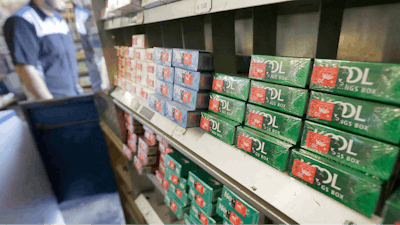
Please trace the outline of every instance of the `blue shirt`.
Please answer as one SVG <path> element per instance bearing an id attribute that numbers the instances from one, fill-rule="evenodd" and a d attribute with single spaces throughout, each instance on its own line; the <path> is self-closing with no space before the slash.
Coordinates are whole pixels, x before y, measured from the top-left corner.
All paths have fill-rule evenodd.
<path id="1" fill-rule="evenodd" d="M 44 78 L 46 84 L 51 94 L 56 98 L 71 96 L 75 96 L 81 93 L 78 87 L 78 68 L 76 56 L 76 49 L 67 24 L 57 12 L 52 16 L 48 16 L 42 11 L 32 2 L 31 2 L 15 13 L 5 22 L 4 28 L 4 35 L 14 63 L 15 64 L 33 65 L 36 69 L 37 73 Z"/>

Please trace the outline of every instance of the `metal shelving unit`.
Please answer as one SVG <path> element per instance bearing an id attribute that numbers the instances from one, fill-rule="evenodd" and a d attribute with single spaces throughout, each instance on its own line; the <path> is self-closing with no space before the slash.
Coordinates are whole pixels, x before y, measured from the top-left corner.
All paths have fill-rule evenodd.
<path id="1" fill-rule="evenodd" d="M 140 11 L 143 15 L 143 22 L 104 29 L 104 24 L 109 21 L 98 20 L 103 47 L 106 57 L 109 75 L 118 74 L 115 45 L 131 46 L 131 34 L 146 34 L 151 47 L 199 49 L 213 52 L 214 58 L 215 72 L 230 74 L 237 74 L 237 55 L 248 55 L 255 54 L 381 62 L 400 63 L 398 55 L 400 48 L 397 39 L 400 34 L 396 21 L 400 21 L 400 1 L 392 0 L 367 0 L 363 1 L 351 0 L 305 0 L 299 1 L 277 0 L 229 1 L 219 0 L 211 0 L 211 8 L 203 11 L 196 11 L 197 0 L 184 0 Z M 119 88 L 111 94 L 115 104 L 132 114 L 135 118 L 161 135 L 175 148 L 208 172 L 222 183 L 230 188 L 276 223 L 380 223 L 380 218 L 376 215 L 368 218 L 321 193 L 307 186 L 255 159 L 237 149 L 222 142 L 206 133 L 199 128 L 182 129 L 171 121 L 149 109 L 144 101 Z"/>

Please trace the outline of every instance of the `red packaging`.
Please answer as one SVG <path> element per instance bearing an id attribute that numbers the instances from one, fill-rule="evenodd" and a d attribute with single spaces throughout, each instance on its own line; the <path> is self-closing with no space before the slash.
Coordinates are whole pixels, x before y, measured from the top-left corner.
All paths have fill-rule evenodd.
<path id="1" fill-rule="evenodd" d="M 145 129 L 144 136 L 147 140 L 150 146 L 155 146 L 157 142 L 156 140 L 156 136 L 155 133 L 148 128 L 147 127 L 143 127 L 144 131 Z"/>
<path id="2" fill-rule="evenodd" d="M 158 152 L 158 147 L 156 146 L 151 146 L 147 140 L 143 137 L 139 137 L 139 141 L 138 144 L 139 150 L 147 154 L 148 155 L 156 155 Z"/>
<path id="3" fill-rule="evenodd" d="M 139 158 L 142 164 L 142 165 L 147 166 L 151 166 L 157 164 L 158 160 L 158 156 L 157 155 L 149 156 L 145 153 L 139 150 L 138 154 L 138 158 Z"/>

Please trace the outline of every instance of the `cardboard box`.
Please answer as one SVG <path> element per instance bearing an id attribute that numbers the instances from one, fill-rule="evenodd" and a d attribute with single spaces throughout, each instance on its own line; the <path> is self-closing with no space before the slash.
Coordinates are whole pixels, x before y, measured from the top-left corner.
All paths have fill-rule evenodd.
<path id="1" fill-rule="evenodd" d="M 147 48 L 146 50 L 146 54 L 145 61 L 150 62 L 154 62 L 153 59 L 154 53 L 154 49 L 152 48 Z"/>
<path id="2" fill-rule="evenodd" d="M 236 134 L 236 147 L 257 159 L 285 173 L 287 163 L 289 159 L 290 151 L 293 145 L 270 136 L 246 127 L 238 127 Z"/>
<path id="3" fill-rule="evenodd" d="M 218 215 L 222 217 L 225 221 L 228 221 L 228 224 L 233 224 L 237 225 L 242 224 L 257 224 L 258 217 L 253 217 L 247 218 L 249 217 L 244 218 L 229 205 L 228 204 L 224 204 L 221 198 L 219 198 L 217 204 L 216 211 Z"/>
<path id="4" fill-rule="evenodd" d="M 245 121 L 244 125 L 252 128 L 277 138 L 292 144 L 296 144 L 300 139 L 300 133 L 302 125 L 302 121 L 301 119 L 287 114 L 281 113 L 261 107 L 249 104 L 247 104 L 246 110 Z"/>
<path id="5" fill-rule="evenodd" d="M 171 192 L 167 192 L 164 200 L 165 204 L 172 210 L 179 220 L 183 219 L 185 213 L 189 213 L 190 209 L 190 206 L 185 206 L 187 207 L 182 206 Z"/>
<path id="6" fill-rule="evenodd" d="M 165 82 L 172 83 L 170 84 L 174 83 L 175 68 L 174 67 L 170 67 L 161 65 L 157 65 L 156 68 L 156 78 Z"/>
<path id="7" fill-rule="evenodd" d="M 358 171 L 337 163 L 333 161 L 301 149 L 292 151 L 289 169 L 289 175 L 332 198 L 341 203 L 369 217 L 372 216 L 380 194 L 382 182 L 376 179 L 374 179 Z"/>
<path id="8" fill-rule="evenodd" d="M 222 183 L 221 183 L 207 173 L 203 171 L 200 170 L 195 172 L 190 171 L 189 173 L 188 182 L 189 187 L 194 189 L 206 203 L 209 203 L 217 201 L 217 198 L 221 195 L 223 186 Z"/>
<path id="9" fill-rule="evenodd" d="M 157 112 L 162 115 L 165 116 L 166 103 L 167 99 L 163 97 L 156 94 L 153 94 L 149 95 L 149 107 Z"/>
<path id="10" fill-rule="evenodd" d="M 139 137 L 139 142 L 138 140 L 139 146 L 139 150 L 147 154 L 148 155 L 156 155 L 158 152 L 158 147 L 156 145 L 152 146 L 150 144 L 144 137 Z"/>
<path id="11" fill-rule="evenodd" d="M 176 197 L 179 203 L 181 203 L 181 205 L 186 206 L 191 204 L 191 201 L 188 196 L 187 192 L 183 191 L 179 188 L 178 188 L 171 182 L 169 185 L 169 192 L 173 193 L 175 197 Z"/>
<path id="12" fill-rule="evenodd" d="M 137 156 L 134 156 L 134 163 L 135 167 L 137 170 L 140 176 L 141 175 L 153 173 L 155 172 L 156 168 L 151 166 L 145 166 L 141 164 L 141 162 Z"/>
<path id="13" fill-rule="evenodd" d="M 212 91 L 223 95 L 241 100 L 246 101 L 248 100 L 250 84 L 250 80 L 246 78 L 238 76 L 232 76 L 219 73 L 216 73 L 213 78 Z"/>
<path id="14" fill-rule="evenodd" d="M 173 49 L 173 53 L 172 66 L 177 67 L 194 71 L 212 71 L 213 69 L 213 59 L 212 54 L 213 53 L 196 50 L 179 49 L 175 48 Z"/>
<path id="15" fill-rule="evenodd" d="M 305 149 L 321 155 L 325 157 L 366 173 L 384 180 L 389 180 L 397 158 L 399 153 L 399 147 L 350 133 L 312 122 L 306 120 L 301 141 L 301 147 Z"/>
<path id="16" fill-rule="evenodd" d="M 222 222 L 222 218 L 218 216 L 213 216 L 213 217 L 209 215 L 204 211 L 197 205 L 192 203 L 190 211 L 190 215 L 194 218 L 196 222 L 195 224 L 219 224 Z"/>
<path id="17" fill-rule="evenodd" d="M 239 123 L 225 118 L 216 114 L 214 114 L 211 112 L 202 112 L 201 114 L 201 118 L 200 127 L 205 130 L 210 134 L 215 137 L 230 145 L 234 144 L 235 137 L 236 127 L 240 125 Z"/>
<path id="18" fill-rule="evenodd" d="M 245 109 L 245 107 L 246 103 L 242 101 L 224 96 L 219 94 L 214 93 L 210 93 L 210 95 L 209 110 L 219 115 L 221 115 L 229 119 L 233 120 L 237 122 L 242 123 L 244 119 Z"/>
<path id="19" fill-rule="evenodd" d="M 153 61 L 158 64 L 161 65 L 171 67 L 172 65 L 172 49 L 168 48 L 164 48 L 154 47 L 154 56 Z"/>
<path id="20" fill-rule="evenodd" d="M 197 109 L 207 109 L 209 105 L 210 93 L 208 92 L 199 92 L 186 88 L 180 86 L 175 84 L 174 86 L 173 95 L 173 100 L 189 108 L 194 110 Z"/>
<path id="21" fill-rule="evenodd" d="M 278 84 L 305 88 L 307 84 L 309 79 L 309 75 L 311 67 L 311 58 L 282 57 L 276 56 L 256 55 L 252 55 L 250 69 L 249 78 Z"/>
<path id="22" fill-rule="evenodd" d="M 156 77 L 151 75 L 147 75 L 147 88 L 149 88 L 151 90 L 155 91 L 155 83 Z"/>
<path id="23" fill-rule="evenodd" d="M 146 74 L 147 72 L 147 62 L 140 60 L 136 60 L 136 69 L 137 73 Z"/>
<path id="24" fill-rule="evenodd" d="M 138 158 L 140 159 L 142 167 L 143 166 L 152 166 L 157 164 L 158 160 L 158 156 L 156 155 L 151 155 L 153 156 L 148 155 L 145 153 L 139 150 L 138 153 Z"/>
<path id="25" fill-rule="evenodd" d="M 198 127 L 200 126 L 201 114 L 202 110 L 198 110 L 194 111 L 178 103 L 170 101 L 169 101 L 167 102 L 166 103 L 166 117 L 178 125 L 184 128 Z"/>
<path id="26" fill-rule="evenodd" d="M 210 90 L 212 87 L 213 75 L 212 73 L 198 72 L 187 70 L 186 70 L 179 68 L 175 68 L 175 70 L 174 83 L 183 87 L 188 88 L 192 90 L 198 91 L 201 90 Z"/>
<path id="27" fill-rule="evenodd" d="M 158 79 L 156 79 L 155 84 L 155 93 L 164 97 L 168 99 L 168 100 L 172 100 L 173 96 L 173 88 L 174 88 L 173 84 L 162 81 Z"/>
<path id="28" fill-rule="evenodd" d="M 257 220 L 259 215 L 259 211 L 251 205 L 241 198 L 241 197 L 225 186 L 223 188 L 222 197 L 222 201 L 221 199 L 222 204 L 227 205 L 228 205 L 233 208 L 233 209 L 238 215 L 243 217 L 246 218 L 251 218 L 256 217 L 255 223 L 257 223 Z"/>
<path id="29" fill-rule="evenodd" d="M 157 148 L 158 143 L 156 139 L 156 136 L 154 132 L 149 128 L 145 126 L 143 126 L 144 131 L 145 129 L 144 136 L 145 138 L 148 142 L 150 146 L 156 146 Z"/>
<path id="30" fill-rule="evenodd" d="M 383 213 L 383 217 L 382 224 L 393 224 L 397 225 L 400 221 L 400 189 L 398 189 L 398 190 L 394 192 L 390 198 L 386 201 L 385 206 Z"/>
<path id="31" fill-rule="evenodd" d="M 188 187 L 187 184 L 187 179 L 182 177 L 178 177 L 174 171 L 167 167 L 166 166 L 165 173 L 165 179 L 176 187 L 180 189 L 183 192 L 187 192 Z"/>
<path id="32" fill-rule="evenodd" d="M 177 152 L 170 153 L 166 155 L 165 159 L 165 163 L 166 167 L 167 167 L 174 171 L 175 174 L 179 177 L 187 177 L 189 173 L 189 171 L 195 169 L 196 165 L 180 153 L 176 151 Z"/>
<path id="33" fill-rule="evenodd" d="M 307 115 L 307 119 L 311 120 L 337 128 L 374 138 L 395 144 L 399 144 L 400 140 L 400 108 L 395 106 L 365 101 L 344 97 L 321 93 L 312 91 L 309 107 Z"/>
<path id="34" fill-rule="evenodd" d="M 141 48 L 147 48 L 148 46 L 145 35 L 144 34 L 140 34 L 138 35 L 133 35 L 132 38 L 132 47 Z"/>
<path id="35" fill-rule="evenodd" d="M 400 104 L 400 65 L 392 63 L 359 62 L 355 61 L 316 59 L 315 59 L 310 88 L 314 90 L 333 93 L 335 94 L 364 99 L 396 104 Z"/>
<path id="36" fill-rule="evenodd" d="M 146 68 L 146 73 L 149 75 L 156 76 L 157 64 L 156 64 L 152 62 L 145 62 L 147 63 Z"/>
<path id="37" fill-rule="evenodd" d="M 302 117 L 304 115 L 307 103 L 308 97 L 308 91 L 304 89 L 297 88 L 291 87 L 268 83 L 255 81 L 251 81 L 249 103 L 260 105 L 264 107 L 269 108 L 286 113 Z"/>
<path id="38" fill-rule="evenodd" d="M 194 188 L 190 187 L 189 190 L 188 194 L 189 198 L 192 202 L 192 205 L 196 205 L 199 208 L 203 210 L 205 214 L 209 216 L 213 216 L 216 215 L 216 202 L 208 202 L 204 200 L 201 196 Z"/>

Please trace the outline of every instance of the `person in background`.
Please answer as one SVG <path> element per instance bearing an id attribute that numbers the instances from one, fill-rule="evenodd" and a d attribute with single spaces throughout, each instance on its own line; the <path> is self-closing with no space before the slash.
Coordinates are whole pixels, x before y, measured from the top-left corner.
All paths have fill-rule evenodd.
<path id="1" fill-rule="evenodd" d="M 85 55 L 85 59 L 88 69 L 91 82 L 92 89 L 95 93 L 109 87 L 109 82 L 107 74 L 105 71 L 101 72 L 102 66 L 104 59 L 101 53 L 97 58 L 95 52 L 94 43 L 91 41 L 90 36 L 86 28 L 93 26 L 91 18 L 92 14 L 89 10 L 82 7 L 80 1 L 73 1 L 74 7 L 75 21 L 77 30 L 80 34 L 81 40 Z"/>
<path id="2" fill-rule="evenodd" d="M 27 88 L 37 99 L 48 99 L 75 96 L 82 94 L 82 89 L 78 84 L 78 69 L 75 44 L 71 36 L 68 24 L 62 18 L 59 13 L 65 10 L 66 0 L 31 0 L 31 2 L 16 12 L 6 20 L 3 30 L 7 45 L 11 54 L 16 71 Z"/>

